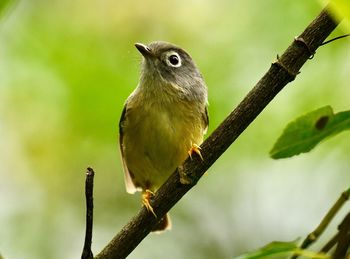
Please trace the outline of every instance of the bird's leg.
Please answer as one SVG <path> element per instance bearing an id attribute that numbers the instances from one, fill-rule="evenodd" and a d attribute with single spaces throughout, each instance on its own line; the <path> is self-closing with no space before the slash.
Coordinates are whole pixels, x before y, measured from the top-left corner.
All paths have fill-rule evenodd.
<path id="1" fill-rule="evenodd" d="M 192 180 L 190 176 L 185 173 L 183 167 L 179 165 L 178 170 L 180 177 L 180 181 L 181 183 L 186 185 L 191 184 L 193 184 L 197 181 L 193 179 Z M 204 161 L 203 157 L 201 154 L 200 150 L 201 150 L 200 146 L 196 144 L 191 142 L 191 147 L 189 151 L 188 150 L 188 154 L 192 160 L 192 154 L 195 153 L 200 157 L 202 161 Z"/>
<path id="2" fill-rule="evenodd" d="M 188 152 L 189 155 L 192 160 L 192 154 L 195 153 L 200 156 L 200 157 L 202 160 L 203 162 L 204 160 L 201 154 L 200 150 L 201 150 L 200 146 L 196 145 L 198 144 L 192 143 L 191 146 L 190 150 Z"/>
<path id="3" fill-rule="evenodd" d="M 147 189 L 146 190 L 142 192 L 142 202 L 143 204 L 149 212 L 151 212 L 157 219 L 157 216 L 154 211 L 150 203 L 150 199 L 154 196 L 154 193 L 151 191 Z"/>

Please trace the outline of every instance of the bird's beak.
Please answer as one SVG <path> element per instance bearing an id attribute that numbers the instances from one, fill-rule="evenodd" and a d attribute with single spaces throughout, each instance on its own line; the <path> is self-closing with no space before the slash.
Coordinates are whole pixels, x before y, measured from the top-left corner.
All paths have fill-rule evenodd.
<path id="1" fill-rule="evenodd" d="M 147 45 L 140 43 L 135 43 L 135 46 L 139 51 L 145 58 L 153 57 L 154 55 L 152 51 Z"/>

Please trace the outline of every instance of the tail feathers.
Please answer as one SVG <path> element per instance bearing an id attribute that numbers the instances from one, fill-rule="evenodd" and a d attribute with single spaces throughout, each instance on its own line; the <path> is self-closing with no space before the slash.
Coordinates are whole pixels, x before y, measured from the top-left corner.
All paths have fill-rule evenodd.
<path id="1" fill-rule="evenodd" d="M 156 224 L 152 230 L 152 232 L 159 233 L 160 233 L 166 230 L 170 230 L 172 226 L 169 214 L 167 213 L 164 217 L 160 219 L 158 223 Z"/>

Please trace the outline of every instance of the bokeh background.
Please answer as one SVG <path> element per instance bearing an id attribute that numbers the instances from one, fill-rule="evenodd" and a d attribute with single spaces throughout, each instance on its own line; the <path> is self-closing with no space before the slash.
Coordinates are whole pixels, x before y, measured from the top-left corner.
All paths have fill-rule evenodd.
<path id="1" fill-rule="evenodd" d="M 124 101 L 138 83 L 140 55 L 134 47 L 135 42 L 147 43 L 156 40 L 166 40 L 183 47 L 192 55 L 205 78 L 209 91 L 210 134 L 248 92 L 275 59 L 323 8 L 317 1 L 193 0 L 151 0 L 147 1 L 125 0 L 76 1 L 60 0 L 43 0 L 22 1 L 1 0 L 0 6 L 0 253 L 6 258 L 80 258 L 85 228 L 84 180 L 86 167 L 91 166 L 96 170 L 93 251 L 98 253 L 124 224 L 140 209 L 140 196 L 126 194 L 119 156 L 117 127 Z M 323 143 L 310 153 L 289 159 L 275 161 L 269 158 L 268 152 L 286 124 L 298 115 L 329 104 L 337 111 L 350 109 L 350 40 L 344 39 L 318 49 L 315 57 L 305 65 L 295 81 L 286 87 L 255 121 L 211 168 L 194 189 L 183 198 L 172 210 L 173 231 L 160 235 L 150 234 L 128 258 L 165 258 L 230 258 L 275 240 L 289 241 L 304 236 L 314 228 L 342 191 L 350 186 L 349 159 L 350 148 L 349 133 L 344 133 Z M 341 212 L 325 235 L 324 240 L 331 235 L 345 211 Z M 332 35 L 340 35 L 345 33 L 338 29 Z"/>

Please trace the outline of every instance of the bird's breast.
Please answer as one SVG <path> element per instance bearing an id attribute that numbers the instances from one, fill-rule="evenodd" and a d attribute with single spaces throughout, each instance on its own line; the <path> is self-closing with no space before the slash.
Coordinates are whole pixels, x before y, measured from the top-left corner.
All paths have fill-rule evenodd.
<path id="1" fill-rule="evenodd" d="M 127 119 L 125 127 L 125 155 L 128 166 L 141 186 L 148 180 L 152 185 L 160 185 L 175 169 L 179 165 L 188 157 L 187 152 L 191 147 L 193 143 L 201 144 L 203 137 L 203 132 L 201 118 L 201 114 L 199 114 L 192 108 L 190 103 L 182 103 L 154 104 L 134 106 L 127 112 Z"/>

